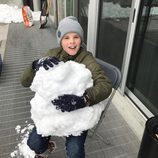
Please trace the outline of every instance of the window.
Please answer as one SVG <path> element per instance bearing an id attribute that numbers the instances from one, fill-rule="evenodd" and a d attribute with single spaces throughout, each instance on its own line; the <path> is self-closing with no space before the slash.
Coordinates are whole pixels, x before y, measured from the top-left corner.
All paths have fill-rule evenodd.
<path id="1" fill-rule="evenodd" d="M 144 2 L 144 0 L 141 4 L 139 15 L 139 22 L 138 22 L 135 36 L 134 45 L 132 50 L 132 54 L 129 72 L 128 75 L 127 86 L 129 89 L 152 113 L 157 115 L 158 113 L 158 82 L 158 35 L 158 2 L 154 1 L 148 1 Z"/>
<path id="2" fill-rule="evenodd" d="M 127 32 L 130 14 L 132 0 L 110 0 L 101 0 L 100 4 L 100 8 L 99 25 L 98 33 L 97 46 L 96 56 L 116 66 L 121 69 L 122 65 L 123 58 Z"/>

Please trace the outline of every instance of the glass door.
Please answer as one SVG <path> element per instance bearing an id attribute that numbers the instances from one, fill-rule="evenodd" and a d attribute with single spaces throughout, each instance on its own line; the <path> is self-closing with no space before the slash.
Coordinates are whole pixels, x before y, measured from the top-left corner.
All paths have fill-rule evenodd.
<path id="1" fill-rule="evenodd" d="M 145 106 L 150 111 L 157 116 L 158 112 L 158 1 L 154 0 L 143 0 L 145 1 L 141 1 L 140 9 L 136 31 L 134 43 L 132 51 L 131 61 L 130 63 L 128 76 L 127 83 L 127 87 Z M 145 113 L 145 111 L 143 111 L 143 107 L 142 107 L 138 105 L 141 110 Z"/>
<path id="2" fill-rule="evenodd" d="M 96 56 L 116 66 L 121 69 L 123 60 L 125 46 L 127 33 L 128 29 L 129 20 L 131 9 L 132 0 L 101 0 L 100 3 L 100 11 L 99 20 L 98 35 L 96 52 Z"/>

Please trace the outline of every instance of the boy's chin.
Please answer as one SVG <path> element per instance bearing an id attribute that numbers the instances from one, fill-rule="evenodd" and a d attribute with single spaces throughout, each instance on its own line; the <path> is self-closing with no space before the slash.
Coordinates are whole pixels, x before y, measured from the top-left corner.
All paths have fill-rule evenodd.
<path id="1" fill-rule="evenodd" d="M 72 56 L 73 56 L 77 54 L 77 51 L 75 50 L 71 51 L 73 50 L 67 52 L 67 53 Z"/>

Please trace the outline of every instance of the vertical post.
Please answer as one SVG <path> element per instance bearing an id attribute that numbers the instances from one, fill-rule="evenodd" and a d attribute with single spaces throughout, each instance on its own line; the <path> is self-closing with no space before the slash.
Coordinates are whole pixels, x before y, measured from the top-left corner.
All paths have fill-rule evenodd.
<path id="1" fill-rule="evenodd" d="M 99 1 L 90 0 L 89 5 L 88 20 L 88 26 L 87 41 L 87 50 L 91 52 L 95 55 L 96 48 L 97 34 L 98 21 L 99 5 Z"/>

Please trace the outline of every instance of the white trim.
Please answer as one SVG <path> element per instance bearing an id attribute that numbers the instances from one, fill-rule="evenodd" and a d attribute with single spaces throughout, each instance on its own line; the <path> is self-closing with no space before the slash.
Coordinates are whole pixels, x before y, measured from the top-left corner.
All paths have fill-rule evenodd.
<path id="1" fill-rule="evenodd" d="M 133 103 L 126 95 L 122 96 L 119 91 L 117 91 L 112 101 L 113 104 L 122 116 L 127 123 L 131 129 L 133 131 L 140 141 L 141 141 L 145 126 L 145 124 L 147 120 L 147 119 Z"/>
<path id="2" fill-rule="evenodd" d="M 144 114 L 149 118 L 154 116 L 146 107 L 133 93 L 127 88 L 126 87 L 126 92 L 129 97 L 133 100 L 135 104 L 137 104 L 141 111 L 143 111 Z"/>
<path id="3" fill-rule="evenodd" d="M 126 85 L 126 83 L 129 67 L 131 56 L 132 50 L 134 39 L 136 27 L 138 17 L 138 13 L 140 4 L 140 0 L 134 0 L 132 4 L 131 11 L 130 19 L 129 24 L 128 32 L 127 34 L 127 38 L 126 42 L 125 49 L 124 57 L 122 67 L 122 75 L 123 73 L 122 82 L 120 88 L 121 89 L 121 93 L 124 94 L 125 89 Z M 133 17 L 135 13 L 134 21 L 133 22 Z"/>
<path id="4" fill-rule="evenodd" d="M 99 1 L 91 0 L 90 0 L 89 4 L 88 19 L 88 24 L 87 39 L 87 50 L 93 53 L 93 55 L 95 55 L 96 47 L 97 36 L 98 20 Z"/>

